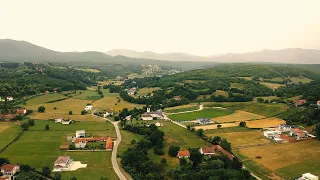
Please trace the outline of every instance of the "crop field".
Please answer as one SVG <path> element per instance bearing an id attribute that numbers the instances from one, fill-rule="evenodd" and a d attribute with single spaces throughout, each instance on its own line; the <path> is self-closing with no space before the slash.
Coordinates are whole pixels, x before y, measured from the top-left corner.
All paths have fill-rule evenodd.
<path id="1" fill-rule="evenodd" d="M 167 113 L 175 113 L 189 111 L 197 110 L 199 109 L 198 105 L 193 104 L 195 105 L 188 104 L 191 106 L 184 105 L 182 106 L 177 106 L 173 108 L 166 108 L 164 111 Z M 178 107 L 180 108 L 177 108 Z"/>
<path id="2" fill-rule="evenodd" d="M 57 100 L 60 99 L 65 98 L 67 97 L 62 94 L 55 93 L 53 94 L 48 94 L 39 96 L 32 98 L 26 102 L 26 106 L 31 106 L 35 105 L 44 104 L 49 101 Z"/>
<path id="3" fill-rule="evenodd" d="M 283 84 L 274 83 L 260 82 L 259 83 L 268 87 L 272 89 L 277 88 L 279 88 L 283 86 Z"/>
<path id="4" fill-rule="evenodd" d="M 0 125 L 0 149 L 1 149 L 14 139 L 21 131 L 21 130 L 20 126 L 14 123 L 10 122 L 1 122 Z"/>
<path id="5" fill-rule="evenodd" d="M 88 72 L 99 73 L 100 71 L 98 69 L 86 68 L 74 68 L 77 70 Z"/>
<path id="6" fill-rule="evenodd" d="M 114 111 L 115 112 L 121 111 L 122 109 L 127 108 L 129 109 L 140 108 L 144 105 L 140 104 L 135 104 L 125 101 L 122 99 L 120 97 L 118 93 L 112 93 L 99 100 L 94 102 L 93 105 L 94 108 L 105 109 L 110 109 Z M 117 98 L 119 97 L 120 99 Z"/>
<path id="7" fill-rule="evenodd" d="M 277 144 L 265 146 L 261 146 L 246 148 L 242 148 L 238 150 L 241 154 L 254 161 L 268 170 L 270 170 L 285 179 L 294 179 L 300 176 L 304 173 L 309 172 L 316 175 L 320 176 L 320 142 L 316 140 L 306 140 L 293 143 Z M 257 155 L 261 157 L 261 159 L 256 159 Z"/>
<path id="8" fill-rule="evenodd" d="M 251 146 L 263 144 L 270 142 L 268 139 L 264 138 L 263 133 L 264 132 L 260 131 L 255 130 L 253 131 L 238 132 L 220 133 L 216 133 L 212 134 L 206 133 L 207 136 L 210 137 L 220 136 L 221 138 L 225 138 L 231 143 L 234 148 L 246 146 Z"/>
<path id="9" fill-rule="evenodd" d="M 272 117 L 284 112 L 288 109 L 288 106 L 284 104 L 267 104 L 263 103 L 245 102 L 233 102 L 215 103 L 210 102 L 208 103 L 203 103 L 205 107 L 222 107 L 227 108 L 233 110 L 240 110 L 249 112 L 261 115 L 268 117 Z"/>
<path id="10" fill-rule="evenodd" d="M 170 115 L 168 117 L 173 120 L 178 121 L 182 121 L 193 120 L 199 118 L 209 118 L 209 119 L 217 117 L 222 116 L 228 115 L 233 113 L 233 111 L 227 110 L 220 110 L 208 108 L 200 111 L 191 112 L 187 113 L 176 114 Z"/>
<path id="11" fill-rule="evenodd" d="M 214 93 L 216 96 L 220 95 L 226 97 L 230 96 L 229 95 L 229 93 L 225 91 L 221 90 L 216 90 L 216 92 Z"/>
<path id="12" fill-rule="evenodd" d="M 111 166 L 111 152 L 63 152 L 59 150 L 59 146 L 67 142 L 66 138 L 68 134 L 75 133 L 75 130 L 84 129 L 95 134 L 103 134 L 106 136 L 110 135 L 115 136 L 115 133 L 111 124 L 104 122 L 99 123 L 79 122 L 69 125 L 56 124 L 52 122 L 40 121 L 36 121 L 34 126 L 27 131 L 15 142 L 5 150 L 2 154 L 3 157 L 8 157 L 12 163 L 26 164 L 30 165 L 40 171 L 43 166 L 53 167 L 53 163 L 59 155 L 69 155 L 76 161 L 80 161 L 88 164 L 88 168 L 79 170 L 73 172 L 61 173 L 63 179 L 69 179 L 74 176 L 83 179 L 100 179 L 100 177 L 104 175 L 111 179 L 116 179 L 116 176 Z M 51 129 L 47 131 L 44 130 L 44 125 L 48 123 Z"/>
<path id="13" fill-rule="evenodd" d="M 238 77 L 240 78 L 248 80 L 252 80 L 253 77 Z"/>
<path id="14" fill-rule="evenodd" d="M 79 90 L 78 89 L 77 94 L 73 95 L 73 98 L 86 100 L 90 100 L 92 101 L 101 99 L 100 95 L 94 90 Z"/>
<path id="15" fill-rule="evenodd" d="M 286 124 L 286 121 L 283 120 L 278 118 L 269 118 L 265 119 L 249 121 L 246 121 L 246 126 L 249 128 L 262 128 L 275 127 L 280 125 L 281 124 Z"/>
<path id="16" fill-rule="evenodd" d="M 141 96 L 144 96 L 149 95 L 147 94 L 154 92 L 152 91 L 160 90 L 160 88 L 159 87 L 155 87 L 153 88 L 142 88 L 137 91 L 137 94 Z"/>
<path id="17" fill-rule="evenodd" d="M 197 130 L 200 129 L 206 130 L 219 129 L 217 126 L 220 125 L 222 126 L 219 128 L 226 128 L 238 126 L 240 125 L 237 123 L 224 123 L 222 124 L 216 124 L 201 126 L 197 126 L 193 127 Z"/>
<path id="18" fill-rule="evenodd" d="M 219 123 L 234 122 L 238 122 L 250 120 L 254 120 L 258 119 L 265 118 L 265 116 L 260 115 L 244 111 L 238 110 L 237 109 L 234 113 L 229 115 L 225 116 L 218 117 L 213 119 L 214 121 Z"/>
<path id="19" fill-rule="evenodd" d="M 297 83 L 308 83 L 312 81 L 313 80 L 306 77 L 292 77 L 290 78 L 289 78 L 292 82 Z"/>

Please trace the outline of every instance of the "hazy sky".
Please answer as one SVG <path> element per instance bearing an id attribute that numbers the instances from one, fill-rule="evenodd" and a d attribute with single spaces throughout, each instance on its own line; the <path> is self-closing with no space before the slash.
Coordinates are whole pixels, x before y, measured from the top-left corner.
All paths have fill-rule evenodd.
<path id="1" fill-rule="evenodd" d="M 183 52 L 201 55 L 207 55 L 234 52 L 246 52 L 267 49 L 302 48 L 320 49 L 320 0 L 235 0 L 231 1 L 225 0 L 146 0 L 117 0 L 111 1 L 105 0 L 0 0 L 0 39 L 7 38 L 19 40 L 25 40 L 50 49 L 62 51 L 85 51 L 90 50 L 105 51 L 118 48 L 142 51 L 154 51 L 159 53 L 168 52 Z"/>

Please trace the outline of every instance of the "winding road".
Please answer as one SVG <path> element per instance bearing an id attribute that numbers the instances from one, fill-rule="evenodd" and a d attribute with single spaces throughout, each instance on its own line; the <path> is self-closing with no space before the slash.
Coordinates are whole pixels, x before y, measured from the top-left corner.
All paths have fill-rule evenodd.
<path id="1" fill-rule="evenodd" d="M 113 124 L 114 127 L 116 131 L 117 138 L 118 139 L 114 141 L 114 145 L 113 147 L 111 159 L 113 168 L 118 177 L 118 179 L 123 180 L 127 180 L 125 176 L 122 172 L 119 167 L 119 165 L 117 161 L 117 157 L 118 147 L 122 139 L 119 127 L 118 125 L 120 121 L 118 121 L 114 122 L 106 118 L 101 117 L 93 114 L 95 111 L 91 114 L 91 115 L 108 121 Z"/>

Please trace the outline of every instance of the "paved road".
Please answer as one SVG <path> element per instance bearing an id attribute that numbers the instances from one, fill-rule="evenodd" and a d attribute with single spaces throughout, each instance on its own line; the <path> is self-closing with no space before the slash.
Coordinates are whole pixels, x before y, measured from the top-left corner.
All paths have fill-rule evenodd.
<path id="1" fill-rule="evenodd" d="M 95 116 L 102 119 L 106 120 L 110 122 L 114 125 L 116 131 L 117 139 L 114 143 L 112 154 L 112 155 L 111 159 L 113 168 L 117 175 L 120 180 L 127 180 L 123 173 L 121 171 L 118 164 L 117 159 L 117 155 L 118 147 L 122 139 L 118 124 L 119 124 L 120 121 L 114 122 L 106 118 L 104 118 L 94 115 L 95 109 L 94 111 L 91 115 Z"/>

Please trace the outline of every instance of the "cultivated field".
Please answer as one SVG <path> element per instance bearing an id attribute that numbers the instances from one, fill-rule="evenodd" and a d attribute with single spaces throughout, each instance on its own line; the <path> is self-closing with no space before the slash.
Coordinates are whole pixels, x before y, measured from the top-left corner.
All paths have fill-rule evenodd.
<path id="1" fill-rule="evenodd" d="M 120 98 L 119 94 L 117 93 L 113 93 L 115 94 L 109 94 L 109 96 L 105 96 L 105 97 L 99 100 L 94 102 L 93 104 L 94 108 L 105 109 L 110 109 L 116 112 L 120 111 L 125 108 L 132 109 L 136 107 L 136 108 L 140 108 L 144 105 L 139 104 L 135 104 L 127 102 Z M 119 97 L 120 99 L 120 102 L 118 102 L 119 100 L 117 97 Z"/>
<path id="2" fill-rule="evenodd" d="M 193 120 L 199 118 L 209 118 L 209 119 L 221 116 L 229 115 L 229 114 L 233 113 L 233 111 L 227 110 L 222 110 L 207 108 L 209 109 L 204 109 L 200 111 L 191 112 L 187 113 L 176 114 L 170 115 L 168 117 L 173 120 L 178 121 L 182 121 Z"/>
<path id="3" fill-rule="evenodd" d="M 221 128 L 226 128 L 238 126 L 240 125 L 237 123 L 224 123 L 222 124 L 216 124 L 201 126 L 195 126 L 193 127 L 197 130 L 200 129 L 207 130 L 218 129 L 218 127 L 216 126 L 221 125 L 220 129 Z"/>
<path id="4" fill-rule="evenodd" d="M 32 98 L 26 102 L 26 106 L 28 107 L 29 106 L 43 104 L 47 103 L 45 102 L 61 99 L 65 98 L 67 97 L 62 94 L 55 93 L 53 94 L 48 94 L 39 96 Z"/>
<path id="5" fill-rule="evenodd" d="M 293 143 L 277 144 L 265 146 L 261 146 L 246 148 L 239 149 L 239 152 L 248 158 L 263 166 L 265 168 L 274 172 L 278 175 L 285 179 L 293 179 L 298 177 L 302 174 L 308 172 L 320 176 L 320 142 L 315 140 L 306 140 L 302 141 Z M 261 156 L 261 159 L 257 159 L 256 156 Z"/>
<path id="6" fill-rule="evenodd" d="M 74 68 L 77 70 L 88 72 L 99 73 L 100 71 L 98 69 L 86 68 Z"/>
<path id="7" fill-rule="evenodd" d="M 283 84 L 274 83 L 260 82 L 259 83 L 268 87 L 272 89 L 277 88 L 275 89 L 279 88 L 283 86 Z"/>
<path id="8" fill-rule="evenodd" d="M 286 124 L 286 121 L 283 120 L 278 118 L 269 118 L 265 119 L 249 121 L 246 121 L 246 124 L 248 128 L 262 128 L 275 127 L 280 125 L 281 124 Z"/>
<path id="9" fill-rule="evenodd" d="M 292 77 L 290 78 L 289 78 L 292 82 L 297 83 L 301 83 L 299 82 L 304 83 L 308 83 L 312 81 L 313 80 L 305 77 Z"/>
<path id="10" fill-rule="evenodd" d="M 252 80 L 253 77 L 238 77 L 240 78 L 248 80 Z"/>
<path id="11" fill-rule="evenodd" d="M 237 122 L 250 120 L 254 120 L 264 118 L 266 117 L 264 116 L 252 113 L 246 112 L 247 111 L 236 110 L 234 113 L 226 116 L 223 116 L 212 119 L 216 122 L 220 123 L 233 122 Z"/>
<path id="12" fill-rule="evenodd" d="M 225 91 L 221 90 L 216 90 L 216 92 L 214 93 L 216 96 L 220 95 L 226 97 L 230 96 L 229 95 L 229 93 Z"/>
<path id="13" fill-rule="evenodd" d="M 160 88 L 159 87 L 155 87 L 153 88 L 144 88 L 138 89 L 137 94 L 141 96 L 144 96 L 149 95 L 147 94 L 154 92 L 152 91 L 160 90 Z"/>
<path id="14" fill-rule="evenodd" d="M 75 130 L 84 129 L 91 133 L 104 135 L 106 136 L 110 135 L 115 136 L 115 132 L 111 123 L 103 122 L 99 123 L 95 122 L 94 123 L 86 122 L 79 122 L 69 125 L 56 124 L 52 122 L 40 121 L 36 121 L 34 127 L 32 127 L 27 131 L 15 142 L 5 150 L 2 154 L 3 157 L 8 157 L 12 163 L 26 164 L 30 165 L 40 171 L 43 166 L 53 167 L 53 163 L 59 155 L 69 155 L 76 161 L 80 161 L 88 164 L 88 168 L 66 173 L 62 171 L 62 179 L 69 179 L 74 176 L 80 179 L 88 180 L 91 179 L 99 179 L 104 176 L 110 179 L 117 179 L 111 165 L 111 152 L 64 152 L 59 150 L 59 145 L 66 143 L 66 137 L 68 134 L 75 133 Z M 45 132 L 44 127 L 47 122 L 51 129 Z"/>
<path id="15" fill-rule="evenodd" d="M 0 149 L 1 149 L 14 139 L 21 131 L 21 130 L 20 126 L 14 123 L 10 122 L 1 122 L 0 125 Z"/>

